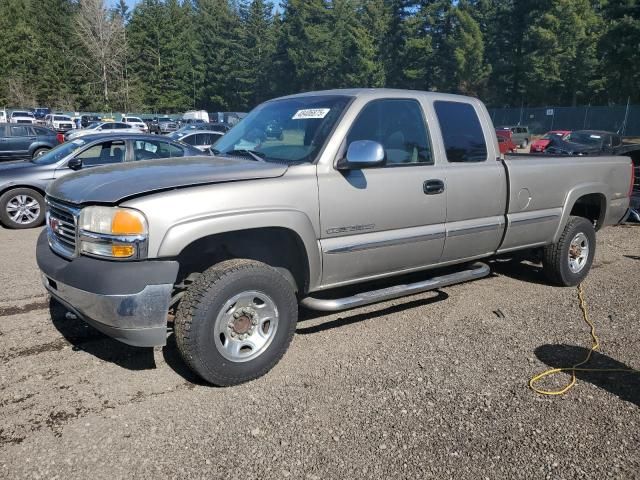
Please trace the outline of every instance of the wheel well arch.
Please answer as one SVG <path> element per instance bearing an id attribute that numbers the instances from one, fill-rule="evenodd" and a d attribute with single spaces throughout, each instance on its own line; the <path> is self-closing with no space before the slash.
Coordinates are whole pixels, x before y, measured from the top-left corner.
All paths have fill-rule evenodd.
<path id="1" fill-rule="evenodd" d="M 23 188 L 27 188 L 35 191 L 42 195 L 44 198 L 46 194 L 45 190 L 39 187 L 33 185 L 13 184 L 15 185 L 10 185 L 5 187 L 0 190 L 0 196 L 11 190 Z"/>
<path id="2" fill-rule="evenodd" d="M 588 219 L 593 223 L 596 230 L 599 230 L 604 224 L 606 213 L 606 207 L 607 203 L 605 195 L 601 193 L 588 193 L 590 194 L 585 194 L 576 199 L 570 210 L 570 215 L 582 217 Z"/>
<path id="3" fill-rule="evenodd" d="M 222 261 L 237 258 L 244 258 L 263 262 L 273 267 L 282 273 L 292 285 L 295 290 L 301 294 L 306 293 L 309 287 L 309 260 L 302 238 L 294 231 L 285 227 L 260 227 L 208 235 L 195 240 L 182 249 L 176 258 L 180 266 L 176 283 L 180 283 L 190 275 L 202 272 L 208 268 Z"/>

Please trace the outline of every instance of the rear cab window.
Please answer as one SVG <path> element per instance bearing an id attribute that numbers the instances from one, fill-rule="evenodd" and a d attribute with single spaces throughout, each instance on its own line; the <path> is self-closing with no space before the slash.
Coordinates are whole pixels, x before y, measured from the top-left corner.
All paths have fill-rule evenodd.
<path id="1" fill-rule="evenodd" d="M 475 109 L 472 104 L 456 101 L 434 101 L 434 107 L 441 131 L 447 159 L 451 163 L 475 163 L 487 161 L 488 151 L 483 129 Z"/>

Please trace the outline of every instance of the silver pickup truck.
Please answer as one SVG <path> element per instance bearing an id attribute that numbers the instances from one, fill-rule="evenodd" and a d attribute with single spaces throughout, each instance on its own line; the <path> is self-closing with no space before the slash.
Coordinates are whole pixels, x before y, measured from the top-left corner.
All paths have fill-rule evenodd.
<path id="1" fill-rule="evenodd" d="M 47 191 L 47 225 L 38 242 L 37 257 L 47 291 L 72 312 L 106 334 L 133 346 L 165 345 L 172 317 L 176 344 L 186 363 L 207 382 L 229 386 L 259 377 L 271 369 L 285 353 L 295 331 L 299 304 L 311 309 L 337 311 L 487 276 L 490 267 L 478 260 L 517 250 L 538 249 L 550 282 L 565 286 L 577 285 L 588 273 L 595 253 L 595 230 L 620 222 L 628 210 L 632 171 L 629 157 L 557 157 L 523 156 L 501 159 L 492 122 L 483 104 L 476 99 L 446 94 L 396 90 L 359 89 L 315 92 L 274 99 L 257 107 L 214 146 L 214 157 L 157 160 L 88 169 L 57 180 Z M 420 280 L 383 286 L 373 280 L 433 269 Z"/>

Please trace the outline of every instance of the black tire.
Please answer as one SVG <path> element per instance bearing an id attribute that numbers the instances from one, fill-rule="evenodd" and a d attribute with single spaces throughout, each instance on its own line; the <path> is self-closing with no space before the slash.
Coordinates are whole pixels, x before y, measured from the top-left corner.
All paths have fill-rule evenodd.
<path id="1" fill-rule="evenodd" d="M 294 290 L 288 280 L 275 269 L 263 263 L 244 259 L 235 259 L 222 262 L 206 270 L 188 289 L 180 304 L 175 318 L 174 329 L 178 349 L 184 361 L 192 370 L 209 383 L 219 386 L 230 386 L 250 381 L 267 373 L 282 357 L 288 348 L 295 331 L 298 315 L 298 307 Z M 238 362 L 227 359 L 221 352 L 216 340 L 215 324 L 218 317 L 224 318 L 225 305 L 236 296 L 248 291 L 257 291 L 265 294 L 271 298 L 277 309 L 277 325 L 269 343 L 256 357 L 246 361 Z"/>
<path id="2" fill-rule="evenodd" d="M 37 227 L 43 224 L 45 217 L 45 204 L 43 196 L 35 190 L 28 188 L 17 188 L 8 191 L 0 196 L 0 221 L 5 227 L 15 229 L 25 229 Z M 19 196 L 25 196 L 32 199 L 38 203 L 38 213 L 32 221 L 26 222 L 27 215 L 20 217 L 26 220 L 23 222 L 13 220 L 7 207 L 11 201 Z"/>
<path id="3" fill-rule="evenodd" d="M 543 262 L 544 272 L 548 280 L 555 285 L 564 286 L 575 286 L 581 283 L 588 274 L 592 264 L 595 253 L 596 245 L 596 237 L 593 223 L 587 219 L 582 217 L 571 216 L 557 243 L 545 247 L 543 254 Z M 572 242 L 581 234 L 586 238 L 588 249 L 587 257 L 584 261 L 579 271 L 575 272 L 570 268 L 570 251 Z"/>
<path id="4" fill-rule="evenodd" d="M 51 149 L 45 148 L 38 148 L 33 152 L 32 159 L 38 158 L 40 156 L 48 152 Z"/>

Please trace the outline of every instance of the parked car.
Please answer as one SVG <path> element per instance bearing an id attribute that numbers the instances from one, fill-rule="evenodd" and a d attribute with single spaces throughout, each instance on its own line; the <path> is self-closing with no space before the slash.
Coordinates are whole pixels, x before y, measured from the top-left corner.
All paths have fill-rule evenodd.
<path id="1" fill-rule="evenodd" d="M 150 133 L 162 134 L 166 134 L 174 132 L 178 130 L 178 123 L 169 117 L 156 117 L 151 121 L 149 125 Z"/>
<path id="2" fill-rule="evenodd" d="M 34 124 L 36 121 L 33 113 L 26 111 L 13 111 L 10 115 L 10 123 L 19 124 Z"/>
<path id="3" fill-rule="evenodd" d="M 183 114 L 180 121 L 184 124 L 197 123 L 209 123 L 209 117 L 207 112 L 203 110 L 198 111 L 188 111 Z"/>
<path id="4" fill-rule="evenodd" d="M 33 111 L 34 116 L 36 119 L 41 121 L 44 120 L 45 116 L 51 113 L 50 109 L 46 107 L 36 107 Z"/>
<path id="5" fill-rule="evenodd" d="M 499 127 L 495 130 L 508 130 L 512 132 L 512 141 L 520 148 L 526 148 L 529 144 L 531 140 L 531 136 L 529 130 L 527 126 L 515 125 L 517 126 L 505 126 Z"/>
<path id="6" fill-rule="evenodd" d="M 265 139 L 272 139 L 283 140 L 283 134 L 284 130 L 280 121 L 276 120 L 272 120 L 266 125 L 265 132 Z"/>
<path id="7" fill-rule="evenodd" d="M 541 249 L 545 274 L 554 285 L 576 286 L 588 275 L 596 248 L 596 230 L 620 222 L 628 209 L 631 161 L 623 157 L 584 158 L 576 176 L 576 158 L 527 156 L 500 161 L 496 135 L 487 110 L 478 99 L 439 93 L 396 90 L 354 89 L 292 95 L 261 104 L 216 144 L 216 158 L 157 161 L 105 167 L 96 176 L 86 171 L 57 180 L 47 189 L 49 223 L 37 243 L 37 261 L 49 293 L 80 318 L 119 340 L 137 346 L 160 346 L 167 342 L 167 312 L 175 313 L 173 331 L 177 348 L 186 364 L 206 381 L 219 385 L 232 385 L 252 380 L 268 372 L 283 356 L 296 330 L 299 304 L 315 310 L 335 311 L 387 300 L 490 275 L 489 265 L 469 262 L 516 250 Z M 453 265 L 427 279 L 407 281 L 404 276 L 395 287 L 371 287 L 371 280 Z M 265 140 L 268 122 L 285 119 L 283 140 Z M 360 284 L 359 292 L 339 290 L 340 286 Z M 424 119 L 432 119 L 440 126 L 430 129 Z"/>
<path id="8" fill-rule="evenodd" d="M 0 123 L 7 123 L 8 121 L 7 114 L 6 110 L 0 110 Z"/>
<path id="9" fill-rule="evenodd" d="M 540 153 L 544 152 L 550 143 L 552 138 L 557 137 L 563 139 L 569 135 L 572 131 L 564 130 L 554 130 L 546 133 L 540 138 L 533 141 L 530 148 L 530 153 Z"/>
<path id="10" fill-rule="evenodd" d="M 174 132 L 167 134 L 173 138 L 178 138 L 195 131 L 209 131 L 224 134 L 227 132 L 217 127 L 217 124 L 191 124 L 183 126 Z"/>
<path id="11" fill-rule="evenodd" d="M 573 155 L 612 154 L 616 152 L 616 150 L 622 146 L 622 138 L 617 133 L 595 130 L 580 130 L 572 132 L 564 138 L 557 137 L 551 138 L 545 152 L 550 154 Z"/>
<path id="12" fill-rule="evenodd" d="M 81 120 L 80 120 L 82 129 L 83 128 L 87 128 L 86 127 L 93 123 L 100 122 L 102 121 L 100 117 L 99 116 L 91 115 L 81 115 Z"/>
<path id="13" fill-rule="evenodd" d="M 180 134 L 172 134 L 168 136 L 171 138 L 183 142 L 196 148 L 202 151 L 207 151 L 225 134 L 221 132 L 213 132 L 205 130 L 190 130 Z"/>
<path id="14" fill-rule="evenodd" d="M 59 144 L 55 131 L 40 126 L 30 125 L 0 123 L 0 160 L 23 159 L 37 158 Z"/>
<path id="15" fill-rule="evenodd" d="M 70 116 L 58 114 L 50 114 L 45 116 L 46 120 L 45 125 L 53 130 L 61 132 L 65 132 L 74 129 L 74 123 Z"/>
<path id="16" fill-rule="evenodd" d="M 54 179 L 62 177 L 75 171 L 88 169 L 92 167 L 154 159 L 200 156 L 204 155 L 201 151 L 167 138 L 142 134 L 125 134 L 115 137 L 109 134 L 102 134 L 82 137 L 63 144 L 28 162 L 10 162 L 0 165 L 0 221 L 5 227 L 22 229 L 40 226 L 44 220 L 44 197 L 46 188 Z M 40 128 L 21 126 L 17 128 Z"/>
<path id="17" fill-rule="evenodd" d="M 96 122 L 83 129 L 70 131 L 64 136 L 67 141 L 87 135 L 92 135 L 98 133 L 109 133 L 113 134 L 132 133 L 143 133 L 139 128 L 133 127 L 129 124 L 121 122 Z"/>
<path id="18" fill-rule="evenodd" d="M 149 129 L 147 125 L 142 119 L 138 117 L 128 116 L 123 116 L 121 120 L 121 122 L 126 123 L 135 128 L 137 128 L 141 131 L 146 133 Z"/>
<path id="19" fill-rule="evenodd" d="M 518 146 L 512 141 L 511 136 L 511 132 L 503 130 L 497 130 L 496 133 L 500 153 L 503 155 L 516 152 Z"/>

